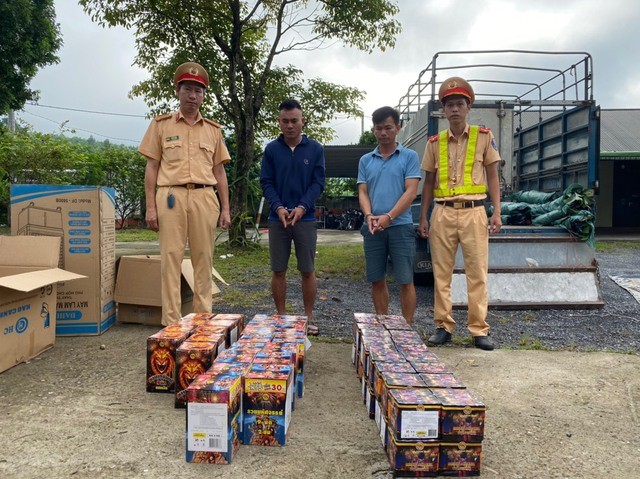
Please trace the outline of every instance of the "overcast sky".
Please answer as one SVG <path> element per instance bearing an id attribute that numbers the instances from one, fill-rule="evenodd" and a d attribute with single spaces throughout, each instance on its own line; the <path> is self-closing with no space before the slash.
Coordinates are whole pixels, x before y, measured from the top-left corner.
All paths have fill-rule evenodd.
<path id="1" fill-rule="evenodd" d="M 398 0 L 402 32 L 397 39 L 395 49 L 367 54 L 335 44 L 315 53 L 299 52 L 281 57 L 280 64 L 290 63 L 300 67 L 308 77 L 319 77 L 327 81 L 357 87 L 366 92 L 366 100 L 360 105 L 365 114 L 365 128 L 370 128 L 370 115 L 375 108 L 385 105 L 395 106 L 437 52 L 445 51 L 509 49 L 588 52 L 592 55 L 594 66 L 594 97 L 602 108 L 640 108 L 640 74 L 637 30 L 640 23 L 640 2 L 636 0 L 486 0 L 480 3 L 463 0 Z M 137 146 L 149 122 L 143 117 L 148 110 L 141 98 L 129 99 L 128 94 L 133 85 L 146 78 L 146 72 L 134 66 L 135 46 L 132 33 L 121 28 L 105 29 L 92 22 L 75 0 L 55 0 L 55 8 L 64 43 L 59 53 L 60 63 L 41 70 L 30 86 L 40 92 L 39 106 L 27 105 L 17 115 L 18 119 L 43 132 L 60 132 L 62 124 L 77 131 L 75 135 Z M 332 144 L 348 144 L 357 142 L 361 131 L 361 121 L 339 118 L 329 123 L 338 133 Z M 481 62 L 488 59 L 480 56 L 455 57 L 453 63 Z M 133 116 L 102 115 L 58 109 L 61 107 Z M 563 59 L 563 69 L 580 58 L 576 56 Z M 451 71 L 464 76 L 468 71 Z"/>

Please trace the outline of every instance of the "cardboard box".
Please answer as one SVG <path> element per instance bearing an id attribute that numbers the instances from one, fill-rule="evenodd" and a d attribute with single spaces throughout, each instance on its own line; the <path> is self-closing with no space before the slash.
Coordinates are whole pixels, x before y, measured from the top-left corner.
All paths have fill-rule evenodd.
<path id="1" fill-rule="evenodd" d="M 293 369 L 289 365 L 283 366 L 275 364 L 254 364 L 251 369 L 245 376 L 243 401 L 243 443 L 249 445 L 272 446 L 285 446 L 291 417 L 293 397 Z"/>
<path id="2" fill-rule="evenodd" d="M 159 255 L 132 255 L 119 258 L 118 271 L 115 289 L 115 300 L 118 305 L 118 322 L 135 323 L 149 325 L 161 325 L 162 311 L 161 282 L 161 260 Z M 186 316 L 191 313 L 192 307 L 194 284 L 194 271 L 190 258 L 186 258 L 182 261 L 181 270 L 182 274 L 181 281 L 182 316 Z M 212 267 L 212 274 L 222 282 L 226 284 L 217 271 Z M 220 290 L 212 279 L 213 287 L 213 294 L 219 294 Z"/>
<path id="3" fill-rule="evenodd" d="M 85 276 L 58 269 L 60 245 L 60 239 L 55 237 L 30 237 L 0 236 L 0 334 L 0 372 L 20 363 L 31 359 L 54 345 L 55 339 L 57 299 L 57 282 L 80 279 Z"/>
<path id="4" fill-rule="evenodd" d="M 58 285 L 56 335 L 100 335 L 115 323 L 116 311 L 113 296 L 115 281 L 115 194 L 114 189 L 96 186 L 52 185 L 29 184 L 25 185 L 11 185 L 11 223 L 13 235 L 58 236 L 61 240 L 58 266 L 86 277 L 68 284 L 62 283 Z"/>
<path id="5" fill-rule="evenodd" d="M 175 392 L 176 351 L 187 338 L 190 334 L 190 330 L 184 329 L 180 329 L 179 325 L 172 325 L 147 338 L 147 363 L 146 388 L 147 392 L 162 392 L 171 393 Z"/>
<path id="6" fill-rule="evenodd" d="M 240 445 L 240 435 L 242 416 L 242 380 L 240 376 L 232 373 L 210 375 L 206 374 L 200 376 L 187 387 L 186 454 L 186 462 L 201 462 L 223 464 L 230 464 Z"/>
<path id="7" fill-rule="evenodd" d="M 440 418 L 440 437 L 443 442 L 458 442 L 463 441 L 469 443 L 481 442 L 484 436 L 484 430 L 486 415 L 486 405 L 467 389 L 433 389 L 432 391 L 435 397 L 441 402 L 442 406 Z"/>
<path id="8" fill-rule="evenodd" d="M 430 390 L 424 389 L 393 389 L 389 391 L 389 404 L 388 425 L 392 435 L 397 441 L 412 442 L 439 439 L 441 403 Z"/>
<path id="9" fill-rule="evenodd" d="M 401 442 L 390 433 L 387 448 L 387 453 L 390 464 L 393 468 L 395 477 L 434 477 L 438 476 L 440 446 L 438 442 Z"/>
<path id="10" fill-rule="evenodd" d="M 177 348 L 176 353 L 175 386 L 175 400 L 174 404 L 176 408 L 182 408 L 186 407 L 187 397 L 187 387 L 200 375 L 205 373 L 210 368 L 217 353 L 218 343 L 211 341 L 190 341 L 191 336 Z"/>
<path id="11" fill-rule="evenodd" d="M 440 443 L 439 458 L 438 474 L 443 476 L 468 477 L 479 476 L 480 474 L 482 459 L 482 443 L 467 443 L 463 442 L 457 443 L 445 443 Z"/>

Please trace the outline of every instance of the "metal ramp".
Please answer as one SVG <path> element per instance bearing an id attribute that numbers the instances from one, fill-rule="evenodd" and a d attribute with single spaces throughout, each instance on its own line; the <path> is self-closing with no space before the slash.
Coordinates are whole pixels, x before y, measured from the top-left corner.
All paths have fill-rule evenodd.
<path id="1" fill-rule="evenodd" d="M 504 226 L 499 234 L 490 236 L 489 249 L 489 270 L 488 285 L 489 309 L 574 309 L 601 308 L 605 305 L 601 294 L 598 268 L 594 250 L 589 245 L 574 238 L 564 229 L 556 227 L 530 227 Z M 467 292 L 462 253 L 460 247 L 457 252 L 451 291 L 454 310 L 467 308 Z"/>

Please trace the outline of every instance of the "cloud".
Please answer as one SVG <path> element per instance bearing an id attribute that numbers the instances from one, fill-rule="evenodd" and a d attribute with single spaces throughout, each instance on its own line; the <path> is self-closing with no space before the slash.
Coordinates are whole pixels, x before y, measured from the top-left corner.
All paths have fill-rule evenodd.
<path id="1" fill-rule="evenodd" d="M 635 0 L 610 0 L 605 4 L 600 0 L 487 0 L 481 3 L 458 0 L 429 0 L 425 1 L 401 1 L 398 19 L 403 27 L 393 50 L 375 51 L 370 54 L 344 47 L 338 42 L 322 50 L 284 55 L 276 61 L 280 64 L 293 64 L 301 68 L 307 76 L 359 88 L 366 91 L 366 98 L 361 106 L 365 113 L 365 129 L 370 127 L 370 114 L 377 107 L 387 104 L 395 106 L 438 52 L 492 49 L 511 49 L 590 52 L 594 65 L 594 97 L 603 108 L 640 107 L 640 74 L 637 70 L 637 26 L 640 22 L 640 4 Z M 55 5 L 64 40 L 60 64 L 44 68 L 32 82 L 32 87 L 42 91 L 40 103 L 81 109 L 145 115 L 148 110 L 142 99 L 130 100 L 127 95 L 133 85 L 146 78 L 146 72 L 132 65 L 135 54 L 135 43 L 132 32 L 122 29 L 105 29 L 92 22 L 76 2 L 57 0 Z M 70 126 L 112 137 L 139 141 L 147 127 L 148 120 L 77 113 L 28 106 L 18 115 L 44 131 L 57 131 L 62 121 L 69 120 Z M 332 121 L 339 134 L 336 143 L 356 143 L 361 131 L 361 119 Z M 486 61 L 486 55 L 442 55 L 437 58 L 438 65 L 461 65 Z M 533 82 L 541 81 L 544 73 L 504 71 L 498 74 L 505 78 L 518 78 Z M 566 68 L 573 60 L 567 57 L 552 60 L 532 57 L 528 61 L 553 68 Z M 482 78 L 486 71 L 461 69 L 457 73 Z M 491 84 L 482 84 L 477 89 L 492 92 Z M 35 114 L 49 118 L 54 123 L 32 116 Z"/>

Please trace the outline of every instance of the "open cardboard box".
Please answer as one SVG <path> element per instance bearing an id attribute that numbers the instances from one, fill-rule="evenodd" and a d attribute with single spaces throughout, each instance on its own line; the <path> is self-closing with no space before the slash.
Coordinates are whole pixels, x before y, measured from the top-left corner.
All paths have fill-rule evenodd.
<path id="1" fill-rule="evenodd" d="M 0 372 L 31 359 L 54 345 L 56 328 L 57 292 L 57 282 L 76 280 L 86 276 L 58 269 L 60 254 L 60 238 L 44 236 L 0 236 L 0 334 Z"/>
<path id="2" fill-rule="evenodd" d="M 115 300 L 118 305 L 118 322 L 152 325 L 161 325 L 162 309 L 161 284 L 161 267 L 159 255 L 132 255 L 130 256 L 122 256 L 119 261 L 115 292 Z M 182 262 L 181 268 L 182 272 L 181 285 L 182 312 L 183 316 L 191 312 L 194 286 L 194 273 L 190 258 L 186 258 Z M 217 271 L 212 267 L 212 273 L 222 284 L 227 284 Z M 213 279 L 213 294 L 219 294 L 220 290 Z"/>

